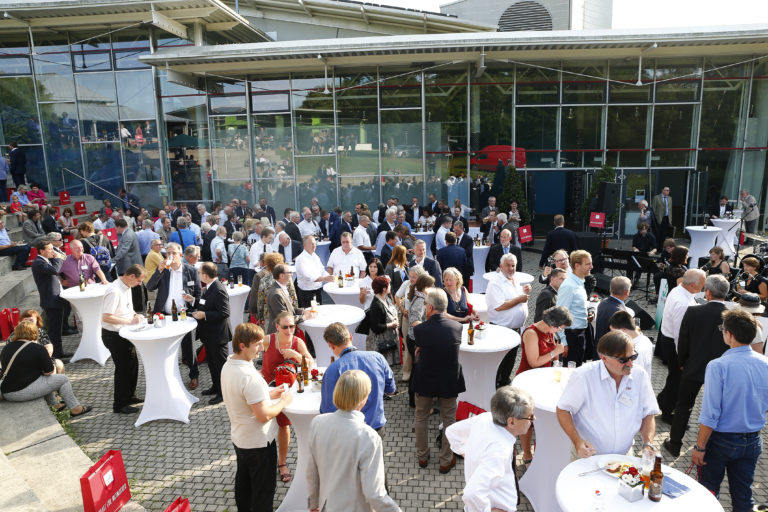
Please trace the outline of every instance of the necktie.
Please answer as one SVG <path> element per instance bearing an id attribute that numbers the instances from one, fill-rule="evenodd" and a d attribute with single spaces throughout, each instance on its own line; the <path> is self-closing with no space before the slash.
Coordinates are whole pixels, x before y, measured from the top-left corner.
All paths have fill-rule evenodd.
<path id="1" fill-rule="evenodd" d="M 667 198 L 667 196 L 663 196 L 663 198 L 665 205 L 665 216 L 668 216 L 669 212 L 669 208 Z"/>
<path id="2" fill-rule="evenodd" d="M 504 253 L 505 255 L 509 253 L 508 252 L 509 248 L 507 247 L 502 248 L 504 249 Z"/>

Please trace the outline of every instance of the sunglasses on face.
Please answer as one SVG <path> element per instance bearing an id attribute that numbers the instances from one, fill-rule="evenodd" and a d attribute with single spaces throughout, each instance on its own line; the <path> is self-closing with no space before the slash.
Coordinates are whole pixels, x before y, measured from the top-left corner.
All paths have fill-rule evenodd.
<path id="1" fill-rule="evenodd" d="M 279 326 L 280 328 L 285 330 L 286 329 L 295 329 L 296 327 L 296 325 L 295 324 L 292 324 L 288 325 L 283 325 Z"/>
<path id="2" fill-rule="evenodd" d="M 630 361 L 634 361 L 639 357 L 639 353 L 635 353 L 631 356 L 627 357 L 620 357 L 604 354 L 607 357 L 609 357 L 616 360 L 621 364 L 625 364 Z"/>

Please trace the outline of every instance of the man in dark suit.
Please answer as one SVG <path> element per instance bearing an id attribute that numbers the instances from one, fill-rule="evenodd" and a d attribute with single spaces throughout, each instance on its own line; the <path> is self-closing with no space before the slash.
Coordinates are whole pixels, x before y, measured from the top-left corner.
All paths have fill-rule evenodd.
<path id="1" fill-rule="evenodd" d="M 292 264 L 303 250 L 303 244 L 291 239 L 286 232 L 281 232 L 279 235 L 279 243 L 278 252 L 283 255 L 286 264 Z"/>
<path id="2" fill-rule="evenodd" d="M 442 272 L 439 263 L 432 259 L 426 256 L 426 243 L 421 239 L 417 239 L 414 245 L 414 257 L 409 264 L 409 268 L 410 268 L 416 265 L 421 265 L 429 275 L 435 279 L 435 287 L 442 288 Z"/>
<path id="3" fill-rule="evenodd" d="M 283 264 L 277 264 L 273 270 L 273 277 L 275 281 L 269 291 L 267 302 L 268 310 L 266 330 L 268 335 L 276 331 L 275 321 L 278 315 L 283 312 L 287 312 L 293 316 L 296 325 L 306 319 L 315 317 L 309 309 L 299 308 L 294 308 L 291 300 L 288 294 L 287 286 L 293 277 L 287 265 Z"/>
<path id="4" fill-rule="evenodd" d="M 270 219 L 270 223 L 274 226 L 276 218 L 275 211 L 273 207 L 268 205 L 266 198 L 263 197 L 259 199 L 260 206 L 262 210 Z"/>
<path id="5" fill-rule="evenodd" d="M 564 227 L 564 215 L 555 215 L 554 220 L 555 229 L 547 233 L 545 245 L 539 263 L 539 269 L 541 270 L 546 262 L 547 258 L 556 251 L 563 248 L 569 254 L 578 248 L 577 239 L 574 232 Z"/>
<path id="6" fill-rule="evenodd" d="M 452 267 L 456 269 L 463 274 L 465 268 L 467 263 L 466 253 L 464 249 L 456 245 L 456 235 L 452 232 L 448 232 L 445 236 L 446 246 L 438 251 L 436 257 L 441 269 L 446 269 Z"/>
<path id="7" fill-rule="evenodd" d="M 208 403 L 212 405 L 218 404 L 223 400 L 221 389 L 221 370 L 228 356 L 228 344 L 232 336 L 229 321 L 230 311 L 229 298 L 226 288 L 217 278 L 217 265 L 211 262 L 206 262 L 200 268 L 200 279 L 206 286 L 205 290 L 197 300 L 187 293 L 183 299 L 188 302 L 194 301 L 194 306 L 197 310 L 191 314 L 198 322 L 197 333 L 206 350 L 206 359 L 211 375 L 212 387 L 202 392 L 205 395 L 215 395 Z M 241 311 L 236 313 L 242 315 Z"/>
<path id="8" fill-rule="evenodd" d="M 187 294 L 197 301 L 201 296 L 201 285 L 197 269 L 183 260 L 181 246 L 175 243 L 169 243 L 166 247 L 166 257 L 172 260 L 170 267 L 166 267 L 164 258 L 158 265 L 157 270 L 153 273 L 146 286 L 149 291 L 158 291 L 153 309 L 153 313 L 162 313 L 169 316 L 172 314 L 172 307 L 174 300 L 178 310 L 185 306 L 184 294 Z M 196 357 L 193 351 L 192 333 L 190 332 L 181 340 L 182 361 L 188 361 L 190 370 L 189 375 L 190 379 L 189 388 L 193 390 L 197 388 L 199 384 L 198 378 L 199 374 Z"/>
<path id="9" fill-rule="evenodd" d="M 611 279 L 610 284 L 610 296 L 600 302 L 597 308 L 594 339 L 599 340 L 602 336 L 610 331 L 610 319 L 616 311 L 626 310 L 625 302 L 629 296 L 632 282 L 628 277 L 620 276 L 616 276 Z"/>
<path id="10" fill-rule="evenodd" d="M 487 272 L 495 272 L 499 267 L 502 256 L 506 254 L 511 253 L 515 255 L 517 259 L 516 271 L 522 271 L 521 263 L 522 259 L 521 249 L 511 243 L 512 235 L 509 230 L 502 230 L 499 237 L 500 242 L 492 246 L 489 251 L 486 259 L 485 270 Z"/>
<path id="11" fill-rule="evenodd" d="M 724 195 L 719 198 L 719 203 L 710 209 L 710 218 L 714 219 L 725 218 L 728 214 L 733 212 L 733 208 L 731 204 L 729 204 L 727 196 Z"/>
<path id="12" fill-rule="evenodd" d="M 216 229 L 214 229 L 207 223 L 203 223 L 208 227 L 208 231 L 203 231 L 203 242 L 201 250 L 201 259 L 204 261 L 212 261 L 211 246 L 212 241 L 216 236 Z M 202 225 L 200 229 L 205 229 Z"/>
<path id="13" fill-rule="evenodd" d="M 678 341 L 678 363 L 682 370 L 682 374 L 678 389 L 677 400 L 672 419 L 669 439 L 663 442 L 663 447 L 675 457 L 679 456 L 683 438 L 689 419 L 700 389 L 704 382 L 707 363 L 723 355 L 728 347 L 723 340 L 723 333 L 718 329 L 722 324 L 722 312 L 726 309 L 724 301 L 729 291 L 729 282 L 721 275 L 713 275 L 706 278 L 704 289 L 707 304 L 691 306 L 686 310 L 681 323 Z"/>
<path id="14" fill-rule="evenodd" d="M 136 264 L 143 264 L 139 243 L 137 236 L 133 230 L 129 228 L 126 220 L 122 218 L 115 221 L 115 226 L 119 239 L 114 258 L 118 275 L 122 275 L 129 266 Z"/>
<path id="15" fill-rule="evenodd" d="M 16 188 L 25 183 L 26 167 L 26 155 L 18 146 L 17 141 L 12 141 L 9 143 L 10 151 L 10 157 L 9 170 L 13 179 Z"/>
<path id="16" fill-rule="evenodd" d="M 412 225 L 416 224 L 422 213 L 422 208 L 419 203 L 419 197 L 414 196 L 410 205 L 405 205 L 405 208 L 407 215 L 408 222 Z"/>
<path id="17" fill-rule="evenodd" d="M 341 245 L 340 239 L 341 235 L 341 223 L 338 214 L 332 211 L 324 212 L 323 219 L 321 223 L 321 230 L 324 236 L 330 240 L 330 244 L 329 248 L 331 252 Z M 371 239 L 375 241 L 375 238 Z"/>
<path id="18" fill-rule="evenodd" d="M 380 255 L 380 260 L 382 264 L 386 266 L 391 258 L 394 247 L 397 245 L 398 238 L 396 233 L 390 230 L 385 233 L 385 243 L 381 250 Z"/>
<path id="19" fill-rule="evenodd" d="M 302 239 L 301 232 L 297 224 L 300 222 L 300 213 L 292 210 L 289 214 L 290 221 L 286 223 L 285 228 L 285 232 L 289 235 L 291 239 L 297 242 L 301 243 Z"/>
<path id="20" fill-rule="evenodd" d="M 496 205 L 496 197 L 490 196 L 488 199 L 488 205 L 482 209 L 481 214 L 482 219 L 488 218 L 491 212 L 497 212 L 498 214 L 498 209 Z"/>
<path id="21" fill-rule="evenodd" d="M 64 300 L 60 296 L 62 286 L 58 274 L 66 256 L 55 251 L 52 244 L 49 240 L 43 239 L 37 245 L 38 255 L 32 265 L 32 272 L 39 294 L 39 302 L 41 307 L 45 312 L 48 319 L 48 332 L 53 348 L 53 357 L 60 359 L 69 358 L 73 354 L 64 354 L 61 337 L 63 325 Z"/>
<path id="22" fill-rule="evenodd" d="M 42 219 L 41 223 L 43 230 L 46 234 L 53 232 L 61 233 L 61 231 L 56 220 L 56 212 L 55 208 L 50 206 L 46 208 L 44 206 L 45 212 L 44 216 Z"/>
<path id="23" fill-rule="evenodd" d="M 428 205 L 430 209 L 433 213 L 435 212 L 438 206 L 438 201 L 434 193 L 430 193 L 428 197 Z M 437 213 L 434 215 L 439 216 Z"/>
<path id="24" fill-rule="evenodd" d="M 470 236 L 464 232 L 466 224 L 457 220 L 453 225 L 453 231 L 456 236 L 456 245 L 464 250 L 466 255 L 466 261 L 464 269 L 459 269 L 462 273 L 462 277 L 466 286 L 474 272 L 474 262 L 473 258 L 474 242 Z"/>
<path id="25" fill-rule="evenodd" d="M 452 210 L 453 214 L 451 217 L 452 217 L 454 223 L 458 221 L 461 221 L 464 225 L 468 225 L 468 220 L 463 216 L 462 215 L 462 208 L 459 206 L 454 206 Z"/>
<path id="26" fill-rule="evenodd" d="M 341 232 L 348 232 L 353 233 L 355 227 L 352 222 L 352 214 L 348 211 L 344 211 L 341 220 Z"/>
<path id="27" fill-rule="evenodd" d="M 556 307 L 557 293 L 567 274 L 565 270 L 557 268 L 550 273 L 548 281 L 545 287 L 538 294 L 535 305 L 534 323 L 541 320 L 543 312 L 552 307 Z"/>
<path id="28" fill-rule="evenodd" d="M 456 459 L 445 436 L 445 430 L 455 422 L 458 394 L 466 390 L 459 358 L 462 332 L 462 325 L 443 316 L 447 307 L 447 296 L 444 290 L 436 288 L 429 291 L 426 300 L 426 316 L 427 320 L 414 327 L 415 353 L 419 356 L 412 375 L 412 385 L 415 395 L 415 411 L 414 416 L 417 458 L 420 467 L 425 468 L 429 461 L 428 428 L 430 409 L 434 399 L 437 398 L 443 425 L 443 434 L 440 455 L 440 463 L 439 470 L 441 474 L 448 473 L 455 464 Z"/>

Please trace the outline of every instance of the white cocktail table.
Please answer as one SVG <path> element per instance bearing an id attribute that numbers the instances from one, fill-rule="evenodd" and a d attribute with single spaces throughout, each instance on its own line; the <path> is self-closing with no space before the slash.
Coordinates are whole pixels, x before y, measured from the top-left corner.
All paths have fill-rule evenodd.
<path id="1" fill-rule="evenodd" d="M 350 333 L 354 336 L 354 331 L 365 316 L 365 312 L 360 308 L 348 305 L 340 304 L 334 304 L 332 305 L 320 305 L 316 307 L 318 314 L 315 318 L 305 320 L 300 324 L 302 329 L 306 331 L 312 339 L 315 350 L 316 360 L 316 364 L 321 367 L 325 366 L 327 367 L 330 363 L 331 352 L 324 340 L 323 335 L 325 328 L 332 323 L 336 322 L 340 322 L 347 326 Z M 363 351 L 365 348 L 365 338 L 363 335 Z"/>
<path id="2" fill-rule="evenodd" d="M 341 288 L 334 282 L 327 283 L 323 286 L 323 290 L 331 297 L 335 304 L 344 304 L 364 309 L 371 303 L 367 299 L 365 304 L 360 304 L 360 293 L 359 280 L 355 280 L 353 285 L 349 286 L 345 281 L 345 286 Z"/>
<path id="3" fill-rule="evenodd" d="M 293 401 L 283 411 L 291 421 L 297 444 L 297 455 L 296 468 L 289 488 L 284 499 L 279 507 L 277 512 L 306 512 L 308 508 L 308 489 L 306 477 L 309 448 L 309 429 L 312 419 L 319 414 L 321 399 L 320 385 L 310 384 L 303 393 L 297 393 L 297 388 L 295 383 L 291 390 Z"/>
<path id="4" fill-rule="evenodd" d="M 426 256 L 430 258 L 434 258 L 431 248 L 432 242 L 435 236 L 435 232 L 431 231 L 423 231 L 419 232 L 414 232 L 412 233 L 416 238 L 425 242 L 427 251 Z"/>
<path id="5" fill-rule="evenodd" d="M 473 283 L 472 288 L 473 293 L 485 293 L 488 283 L 484 276 L 485 272 L 485 264 L 491 246 L 482 245 L 480 246 L 475 245 L 473 248 L 473 252 L 474 272 L 472 278 Z"/>
<path id="6" fill-rule="evenodd" d="M 736 234 L 741 223 L 741 219 L 711 219 L 711 221 L 715 227 L 722 229 L 716 239 L 716 245 L 720 246 L 723 249 L 726 259 L 730 256 L 735 256 Z"/>
<path id="7" fill-rule="evenodd" d="M 200 400 L 187 391 L 181 379 L 178 360 L 178 354 L 182 338 L 197 327 L 197 321 L 191 318 L 174 322 L 167 318 L 165 327 L 159 328 L 150 327 L 143 330 L 136 330 L 138 326 L 132 325 L 121 328 L 118 334 L 133 343 L 143 364 L 146 383 L 145 400 L 140 414 L 135 424 L 137 426 L 153 420 L 168 419 L 189 423 L 189 414 L 192 404 Z"/>
<path id="8" fill-rule="evenodd" d="M 82 324 L 81 339 L 77 349 L 70 361 L 73 362 L 84 359 L 91 359 L 103 366 L 110 356 L 109 350 L 104 346 L 101 336 L 102 321 L 101 314 L 103 299 L 108 285 L 98 284 L 89 284 L 82 293 L 77 286 L 71 287 L 62 291 L 60 296 L 68 301 L 76 312 Z"/>
<path id="9" fill-rule="evenodd" d="M 237 326 L 244 321 L 244 313 L 245 303 L 250 293 L 251 287 L 244 284 L 240 285 L 235 284 L 233 288 L 225 285 L 229 296 L 230 308 L 230 313 L 229 320 L 232 336 L 234 336 L 234 333 Z M 233 354 L 231 339 L 229 343 L 229 354 Z"/>
<path id="10" fill-rule="evenodd" d="M 689 257 L 688 268 L 699 268 L 698 260 L 702 257 L 708 257 L 710 249 L 716 245 L 716 240 L 722 231 L 722 229 L 718 227 L 687 226 L 686 228 L 691 238 L 691 242 L 689 250 Z"/>
<path id="11" fill-rule="evenodd" d="M 489 323 L 488 314 L 488 309 L 485 294 L 475 293 L 468 293 L 467 298 L 468 302 L 472 304 L 473 308 L 473 312 L 477 314 L 482 322 Z"/>
<path id="12" fill-rule="evenodd" d="M 328 240 L 317 242 L 316 248 L 316 252 L 322 263 L 324 268 L 325 268 L 330 257 L 330 241 Z"/>
<path id="13" fill-rule="evenodd" d="M 461 364 L 466 387 L 466 391 L 460 394 L 458 400 L 470 403 L 487 411 L 490 410 L 490 400 L 495 391 L 496 374 L 499 365 L 506 353 L 520 344 L 521 340 L 520 335 L 512 329 L 495 325 L 487 325 L 486 332 L 482 339 L 475 335 L 474 345 L 468 345 L 468 324 L 464 324 L 462 330 L 462 340 L 460 348 L 459 360 Z"/>

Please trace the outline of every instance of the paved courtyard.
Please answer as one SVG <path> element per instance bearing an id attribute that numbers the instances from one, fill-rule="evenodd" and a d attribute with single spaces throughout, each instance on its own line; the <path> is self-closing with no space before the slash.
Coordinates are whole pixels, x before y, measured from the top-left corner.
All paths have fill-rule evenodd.
<path id="1" fill-rule="evenodd" d="M 71 422 L 77 441 L 90 458 L 96 460 L 108 449 L 122 450 L 133 498 L 149 510 L 162 511 L 178 496 L 188 497 L 193 511 L 236 511 L 233 489 L 235 456 L 229 437 L 229 423 L 224 405 L 208 406 L 206 397 L 192 407 L 189 424 L 159 420 L 134 428 L 136 415 L 112 414 L 111 407 L 113 365 L 111 359 L 102 367 L 91 361 L 82 361 L 66 366 L 77 396 L 84 403 L 94 405 L 94 411 Z M 432 461 L 428 469 L 419 469 L 415 453 L 415 438 L 412 432 L 413 412 L 408 406 L 406 393 L 401 393 L 392 400 L 385 401 L 387 424 L 385 444 L 385 463 L 391 494 L 404 511 L 441 510 L 462 510 L 463 464 L 460 458 L 456 467 L 447 475 L 439 475 L 436 448 L 432 443 Z M 692 426 L 686 434 L 680 459 L 672 461 L 666 452 L 662 452 L 664 462 L 685 472 L 690 463 L 690 453 L 695 440 L 700 399 L 692 415 Z M 761 457 L 755 476 L 755 495 L 757 503 L 768 503 L 768 458 Z M 667 370 L 658 359 L 654 359 L 652 381 L 657 393 L 663 386 Z M 193 394 L 199 397 L 211 385 L 207 365 L 201 365 L 200 386 Z M 654 444 L 657 449 L 668 436 L 669 425 L 658 420 Z M 535 267 L 539 255 L 524 252 L 524 270 L 531 272 Z M 289 486 L 278 481 L 274 508 L 279 505 Z M 655 307 L 645 302 L 639 291 L 632 295 L 651 315 L 655 315 Z M 293 438 L 288 458 L 290 470 L 295 470 L 296 444 Z M 78 341 L 77 335 L 65 338 L 65 350 L 73 352 Z M 720 499 L 726 511 L 732 510 L 726 484 Z M 430 439 L 434 441 L 439 423 L 438 416 L 431 416 Z M 534 510 L 523 495 L 519 511 Z M 399 381 L 400 370 L 399 365 L 395 369 L 399 390 L 405 391 L 407 386 Z M 143 369 L 139 377 L 139 397 L 144 395 Z M 655 340 L 656 332 L 647 330 L 647 335 Z M 182 376 L 187 382 L 187 370 L 182 366 Z M 532 296 L 542 287 L 536 282 Z M 519 459 L 519 476 L 525 470 Z"/>

